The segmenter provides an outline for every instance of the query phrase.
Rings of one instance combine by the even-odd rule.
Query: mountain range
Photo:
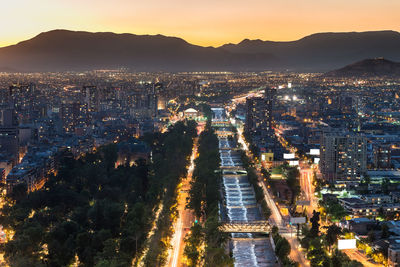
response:
[[[383,58],[376,58],[372,59],[366,59],[346,66],[342,68],[325,73],[324,76],[329,77],[367,77],[376,76],[374,77],[383,76],[396,76],[400,77],[400,63],[391,61]]]
[[[0,48],[0,71],[78,71],[98,69],[128,68],[132,71],[247,71],[284,70],[325,72],[367,58],[383,57],[396,61],[400,61],[400,32],[391,31],[356,32],[338,33],[317,33],[295,41],[285,42],[278,42],[246,39],[237,44],[226,44],[219,47],[204,47],[191,44],[180,38],[160,35],[148,35],[118,34],[106,32],[94,33],[78,31],[55,30],[42,33],[31,39],[9,46]]]

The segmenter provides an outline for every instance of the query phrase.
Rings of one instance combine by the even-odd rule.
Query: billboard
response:
[[[320,160],[320,158],[314,158],[314,162],[315,164],[319,164]]]
[[[350,249],[355,249],[356,247],[356,239],[339,239],[338,242],[338,248],[339,250]]]
[[[294,159],[295,158],[295,154],[293,153],[284,153],[283,156],[284,159]]]
[[[299,161],[297,160],[292,160],[290,161],[289,162],[289,166],[298,166],[299,165]]]
[[[310,155],[320,155],[320,149],[310,149]]]
[[[304,217],[291,217],[290,219],[290,223],[293,224],[302,224],[306,223],[306,218]]]

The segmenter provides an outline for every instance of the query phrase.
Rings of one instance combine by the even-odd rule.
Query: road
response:
[[[195,219],[195,218],[191,210],[186,209],[186,204],[188,196],[189,198],[190,182],[191,182],[194,169],[194,161],[197,155],[197,146],[198,138],[196,138],[194,142],[194,146],[192,152],[190,163],[186,179],[182,179],[180,190],[178,194],[177,201],[178,218],[174,225],[174,235],[171,242],[172,247],[168,262],[168,267],[174,267],[183,266],[183,255],[185,244],[184,239],[186,235],[189,231]],[[201,132],[202,128],[198,131]]]
[[[385,265],[369,262],[367,257],[362,253],[359,251],[355,249],[353,251],[353,249],[351,250],[344,250],[342,251],[348,255],[350,259],[359,261],[361,263],[366,267],[382,267]]]
[[[143,251],[141,255],[133,259],[132,264],[132,266],[144,267],[144,261],[143,261],[146,257],[149,250],[149,246],[151,242],[151,240],[154,235],[157,228],[158,221],[160,217],[160,214],[163,208],[163,206],[161,202],[157,207],[155,213],[155,218],[153,222],[152,223],[152,227],[150,231],[149,231],[147,235],[146,240]]]
[[[309,261],[305,258],[304,254],[300,249],[300,245],[297,239],[295,232],[288,223],[283,219],[281,214],[277,206],[265,184],[263,181],[263,177],[259,170],[257,170],[258,179],[261,186],[263,190],[265,199],[271,211],[271,215],[269,221],[271,225],[276,225],[280,230],[280,234],[286,238],[289,242],[291,246],[290,258],[300,264],[300,266],[310,266]],[[243,130],[239,127],[238,132],[239,143],[241,143],[246,153],[250,159],[254,160],[253,156],[250,152],[244,140],[243,134]]]
[[[311,168],[303,167],[301,167],[300,172],[300,185],[302,189],[302,193],[303,193],[305,198],[307,201],[311,201],[313,198],[313,193],[312,182],[312,178],[313,172]]]
[[[304,253],[300,250],[300,245],[295,235],[295,229],[290,229],[290,226],[282,218],[282,216],[274,201],[264,183],[260,172],[258,171],[259,180],[264,192],[265,199],[271,211],[270,224],[278,226],[280,230],[280,234],[288,240],[291,246],[290,258],[300,264],[300,266],[310,266],[309,261],[305,258]],[[303,208],[306,208],[308,217],[312,217],[313,210],[318,210],[318,200],[315,196],[315,189],[313,183],[314,170],[318,173],[318,165],[310,164],[306,160],[301,160],[299,168],[300,170],[300,182],[301,192],[300,200],[302,200],[304,204]],[[367,267],[379,267],[384,265],[369,262],[365,254],[362,253],[357,250],[343,250],[352,260],[357,260]],[[292,153],[297,153],[297,149],[289,144],[283,137],[279,129],[274,128],[275,134],[280,143]],[[253,159],[253,158],[243,137],[243,133],[241,127],[238,127],[239,143],[241,143],[249,158]],[[234,105],[237,103],[243,103],[247,96],[248,98],[254,95],[249,93],[248,95],[238,97],[237,99],[233,99]],[[321,122],[313,122],[317,124]]]
[[[269,220],[270,224],[278,226],[280,230],[280,234],[286,238],[289,242],[291,246],[290,258],[300,264],[300,266],[310,266],[309,261],[305,257],[303,253],[300,249],[300,245],[297,239],[296,234],[296,229],[286,223],[283,219],[276,205],[264,183],[265,182],[260,182],[264,192],[265,199],[271,211],[271,215]]]
[[[314,171],[318,172],[318,166],[314,164],[315,165],[310,165],[305,159],[300,162],[300,178],[301,196],[299,200],[306,201],[303,203],[310,202],[303,206],[307,209],[307,215],[311,219],[313,210],[318,210],[318,200],[315,196],[315,190],[313,182]],[[350,259],[358,261],[365,266],[370,267],[384,266],[383,265],[369,262],[365,254],[355,249],[353,250],[343,250],[348,255]],[[299,257],[296,254],[292,255],[294,248],[298,249],[299,247],[298,241],[293,239],[287,238],[292,248],[290,257],[294,260]],[[281,134],[276,130],[275,132],[280,141],[282,145],[290,149],[291,152],[297,152],[296,148],[289,146],[287,141],[283,138]],[[321,226],[323,226],[325,222],[321,221]],[[285,233],[285,238],[287,235]]]
[[[300,165],[300,178],[301,196],[300,200],[304,200],[304,201],[308,202],[308,204],[303,206],[306,208],[309,219],[310,218],[312,217],[313,210],[318,210],[318,201],[315,196],[314,193],[315,193],[315,189],[313,184],[313,180],[314,170],[307,162],[302,162]]]

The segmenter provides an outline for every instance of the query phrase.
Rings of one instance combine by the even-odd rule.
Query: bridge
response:
[[[271,229],[271,227],[267,221],[252,221],[248,222],[242,221],[230,221],[232,222],[227,222],[223,223],[220,227],[220,230],[224,232],[235,233],[269,233]]]
[[[233,132],[229,130],[216,130],[215,133],[218,137],[223,138],[227,138],[229,136],[234,136],[234,132]]]
[[[243,167],[241,166],[236,166],[226,165],[224,166],[220,166],[220,170],[221,169],[224,171],[222,172],[227,171],[233,172],[231,171],[242,171],[243,169]],[[240,173],[243,174],[245,173]],[[228,173],[227,175],[229,175]],[[247,173],[246,174],[247,176]]]
[[[241,149],[237,147],[233,148],[229,147],[219,147],[219,150],[224,152],[225,150],[225,152],[228,151],[232,151],[234,154],[235,156],[235,154],[240,156],[239,152],[237,152],[241,150]]]
[[[231,127],[231,122],[228,120],[217,120],[213,119],[211,123],[212,126],[215,127],[223,127],[221,128]]]

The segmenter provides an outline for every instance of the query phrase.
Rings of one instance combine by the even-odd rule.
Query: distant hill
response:
[[[191,44],[180,38],[157,35],[145,35],[79,32],[63,30],[56,30],[42,33],[33,38],[11,46],[0,48],[0,71],[56,71],[104,69],[126,67],[133,71],[216,71],[220,70],[241,71],[283,70],[308,71],[327,71],[366,58],[384,57],[400,62],[400,33],[392,31],[364,32],[360,33],[324,33],[314,34],[293,42],[276,42],[256,40],[244,40],[238,44],[229,44],[218,47],[204,47]]]
[[[283,67],[296,70],[328,71],[366,58],[375,58],[380,57],[389,58],[396,61],[400,61],[400,33],[393,31],[372,31],[370,32],[326,33],[319,33],[308,36],[296,41],[284,42],[279,42],[255,40],[250,40],[246,39],[238,44],[228,44],[221,47],[231,52],[244,53],[266,53],[275,55],[283,63]]]
[[[275,56],[263,54],[251,55],[231,52],[221,49],[193,45],[188,43],[183,39],[158,35],[144,35],[78,32],[62,30],[56,30],[40,34],[29,40],[8,47],[0,48],[0,68],[16,69],[23,71],[54,71],[104,69],[126,67],[136,71],[179,71],[202,70],[224,70],[228,69],[239,70],[254,70],[272,66],[275,61]]]
[[[381,58],[376,58],[374,59],[367,59],[351,64],[339,69],[326,73],[325,76],[334,77],[371,77],[376,76],[400,76],[400,63],[395,62]]]

